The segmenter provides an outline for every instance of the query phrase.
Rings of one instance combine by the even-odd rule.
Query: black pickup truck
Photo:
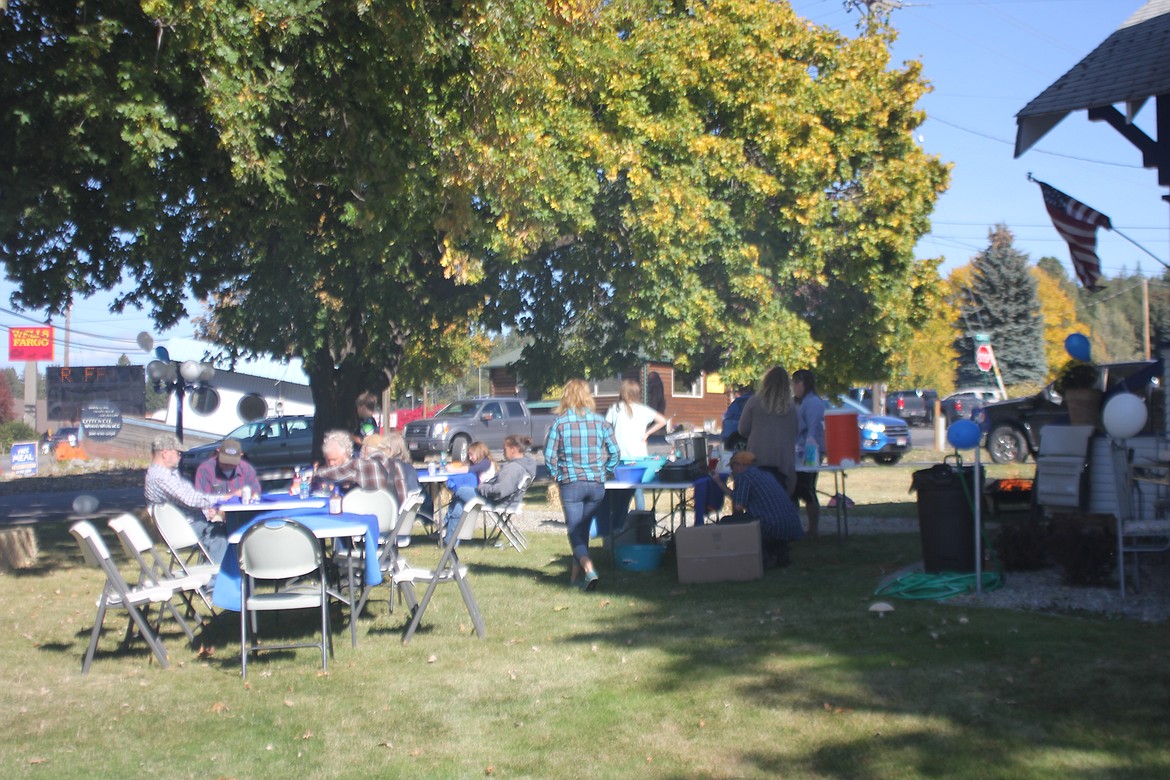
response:
[[[1030,454],[1034,456],[1039,451],[1041,430],[1049,423],[1067,421],[1068,411],[1060,395],[1051,384],[1035,395],[987,404],[975,412],[972,419],[979,423],[986,435],[985,446],[994,463],[1024,462]],[[1099,365],[1100,378],[1098,386],[1108,393],[1122,389],[1148,399],[1153,387],[1160,381],[1162,370],[1161,361],[1136,361]]]

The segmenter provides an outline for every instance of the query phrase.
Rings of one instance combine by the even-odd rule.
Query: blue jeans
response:
[[[444,532],[444,543],[448,542],[454,533],[465,504],[479,495],[475,487],[469,486],[463,486],[456,490],[449,505],[446,516]]]
[[[217,565],[221,563],[226,553],[228,546],[228,528],[226,523],[213,523],[203,518],[201,510],[191,510],[190,519],[191,526],[207,553],[210,560]]]
[[[573,556],[578,562],[589,556],[589,540],[590,522],[605,499],[605,489],[602,482],[575,481],[560,483],[559,488],[567,529],[568,537]]]

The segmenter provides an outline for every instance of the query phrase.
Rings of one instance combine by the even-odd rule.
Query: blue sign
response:
[[[38,446],[36,442],[20,442],[12,444],[10,452],[11,472],[16,475],[27,476],[35,476],[38,472]]]

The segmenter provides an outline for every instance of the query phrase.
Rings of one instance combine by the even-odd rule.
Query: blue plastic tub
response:
[[[653,571],[660,567],[665,550],[665,546],[658,544],[635,544],[633,545],[620,545],[615,548],[617,563],[620,568],[627,571]]]
[[[616,481],[635,483],[642,483],[647,467],[643,465],[619,465],[614,470],[614,477]]]

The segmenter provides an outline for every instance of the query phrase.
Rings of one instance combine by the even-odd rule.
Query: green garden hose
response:
[[[975,592],[980,584],[982,591],[993,591],[1003,586],[1002,565],[981,527],[982,549],[991,551],[994,571],[982,571],[982,582],[977,584],[975,573],[942,572],[933,574],[920,572],[906,574],[878,588],[875,595],[912,600],[940,600]],[[974,505],[972,492],[963,477],[961,456],[956,452],[955,457],[958,463],[958,478],[969,507],[974,515]],[[975,473],[972,479],[977,479],[979,475]]]

